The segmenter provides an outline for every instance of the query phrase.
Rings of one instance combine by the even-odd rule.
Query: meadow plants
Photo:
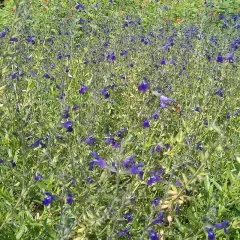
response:
[[[240,217],[240,181],[239,102],[240,98],[239,73],[240,54],[239,15],[222,15],[217,22],[210,17],[206,8],[199,21],[171,22],[157,19],[155,14],[148,25],[142,11],[117,12],[115,0],[101,3],[68,1],[68,3],[46,1],[40,6],[34,1],[22,1],[17,4],[10,25],[0,28],[0,98],[0,146],[0,239],[72,239],[76,240],[93,239],[205,239],[240,239]],[[163,11],[159,1],[153,1],[157,13]]]

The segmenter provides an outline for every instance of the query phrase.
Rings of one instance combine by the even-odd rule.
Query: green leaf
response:
[[[18,240],[19,238],[20,240],[24,232],[25,228],[25,223],[23,223],[20,227],[20,228],[17,234],[16,235],[16,239]]]

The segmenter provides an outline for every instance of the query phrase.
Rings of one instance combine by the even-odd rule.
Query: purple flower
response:
[[[94,182],[93,181],[91,177],[89,177],[85,180],[88,181],[86,182],[90,184]]]
[[[142,125],[143,125],[144,128],[149,128],[150,126],[149,121],[146,119],[145,119]]]
[[[140,179],[142,180],[143,175],[143,171],[140,169],[138,169],[144,166],[144,164],[142,163],[140,163],[136,165],[134,164],[133,163],[130,169],[128,169],[128,173],[132,175],[136,175],[135,174],[139,175]]]
[[[96,158],[90,162],[89,170],[92,171],[94,166],[94,164],[95,164],[100,167],[103,168],[108,168],[108,166],[106,162],[102,159],[100,158],[96,152],[91,152],[91,155]]]
[[[108,99],[110,96],[110,95],[105,88],[101,91],[101,94],[106,98],[104,99]]]
[[[154,176],[151,176],[147,183],[148,186],[150,186],[154,183],[156,182],[160,182],[161,180],[162,179],[158,176],[156,175],[152,175]]]
[[[18,38],[10,38],[10,42],[18,42]]]
[[[30,43],[35,44],[34,37],[35,36],[29,36],[26,40],[27,43]]]
[[[111,54],[110,52],[107,56],[107,60],[110,62],[114,62],[116,59],[116,57],[113,51]]]
[[[217,62],[219,63],[223,63],[223,58],[221,54],[220,52],[216,59]]]
[[[129,231],[130,227],[126,228],[125,230],[118,232],[118,236],[127,236],[129,239],[131,236]]]
[[[208,228],[210,229],[207,229],[208,236],[208,240],[215,240],[215,235],[212,228]]]
[[[169,150],[170,148],[170,144],[165,144],[166,149]]]
[[[200,108],[199,107],[195,107],[194,110],[198,112],[200,112]]]
[[[126,168],[128,168],[132,165],[134,165],[134,160],[133,159],[137,156],[133,155],[131,156],[124,161],[122,162],[122,166]]]
[[[228,232],[227,228],[230,222],[231,221],[226,220],[228,221],[224,221],[224,222],[213,225],[213,227],[217,229],[221,229],[224,228],[224,231],[227,235],[228,233]]]
[[[73,202],[73,198],[71,197],[67,197],[66,200],[67,204],[71,205]]]
[[[76,10],[80,10],[85,8],[84,7],[83,4],[79,3],[78,4],[75,8]]]
[[[203,149],[201,143],[198,143],[196,147],[194,148],[197,150],[203,151]]]
[[[227,113],[226,118],[229,119],[230,119],[231,115],[230,117],[230,113]]]
[[[94,145],[95,143],[95,139],[93,137],[89,137],[86,141],[87,145]]]
[[[66,128],[66,132],[72,132],[73,130],[72,126],[73,122],[74,121],[69,120],[65,122],[61,125],[65,128]]]
[[[160,63],[162,65],[166,65],[166,60],[163,58]]]
[[[153,230],[148,230],[148,233],[150,240],[159,240],[159,237],[158,237],[156,232]]]
[[[122,50],[120,54],[122,56],[126,55],[128,52],[127,50]]]
[[[41,145],[41,146],[45,144],[42,143],[42,139],[44,138],[38,138],[40,139],[36,140],[37,141],[33,143],[30,147],[31,148],[35,148]]]
[[[4,31],[0,32],[0,38],[4,38],[6,36],[7,32],[5,29]]]
[[[42,179],[43,179],[43,175],[42,177],[39,172],[38,174],[37,172],[37,176],[34,177],[34,179],[36,182]]]
[[[231,53],[225,57],[225,61],[226,59],[229,63],[233,63],[234,61],[233,57],[234,53],[233,51],[232,53]]]
[[[157,197],[156,197],[151,203],[156,206],[159,204],[160,199]]]
[[[76,111],[79,107],[79,106],[75,104],[73,108],[71,109],[74,111]]]
[[[157,145],[155,151],[156,149],[156,153],[157,151],[158,153],[162,151],[162,147],[159,145]]]
[[[162,108],[166,108],[166,106],[176,101],[172,99],[165,96],[160,96],[160,105]]]
[[[158,111],[154,112],[154,114],[152,116],[153,119],[158,120],[159,118],[159,116],[157,112]]]
[[[176,181],[175,184],[176,186],[181,187],[182,185],[182,183],[178,181]]]
[[[146,89],[149,89],[149,85],[146,80],[140,84],[138,88],[138,90],[142,92],[143,93],[144,93],[148,90]]]
[[[11,160],[11,164],[12,168],[16,167],[16,162],[15,164],[14,160]]]
[[[223,93],[222,86],[216,93],[218,96],[223,97]]]
[[[79,94],[83,95],[84,94],[89,90],[87,86],[86,88],[86,86],[82,84],[82,88],[79,90]]]
[[[0,159],[0,164],[3,164],[4,162],[4,160],[2,159]]]
[[[148,226],[152,226],[157,224],[161,224],[165,222],[164,218],[163,220],[164,214],[164,212],[160,212],[157,217],[157,219],[156,219]]]
[[[130,215],[131,214],[125,214],[124,217],[128,222],[132,222],[133,219],[132,218]]]
[[[55,197],[51,194],[49,192],[45,192],[46,196],[47,195],[44,199],[42,203],[43,203],[44,206],[46,206],[50,205],[53,200],[55,200]]]
[[[50,79],[50,75],[47,73],[46,72],[43,76],[44,78],[49,79]]]

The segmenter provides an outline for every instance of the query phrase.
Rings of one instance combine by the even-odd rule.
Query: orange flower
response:
[[[45,11],[48,9],[45,7],[42,8],[44,12]]]
[[[10,8],[10,12],[14,13],[12,12],[14,12],[14,8]]]
[[[165,17],[164,22],[168,22],[168,18],[167,20]]]
[[[180,19],[176,19],[176,23],[180,23],[182,20]]]
[[[47,5],[49,1],[47,0],[45,0],[45,2]]]

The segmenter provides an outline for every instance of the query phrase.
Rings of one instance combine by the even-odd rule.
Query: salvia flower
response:
[[[217,229],[222,229],[223,228],[225,233],[228,234],[228,232],[227,228],[230,222],[231,221],[226,220],[226,221],[213,225],[214,228]]]
[[[122,166],[126,168],[128,168],[132,165],[134,165],[134,158],[137,156],[133,155],[131,156],[124,161],[122,162]]]
[[[45,192],[46,197],[44,198],[43,202],[42,202],[44,206],[49,206],[55,199],[55,197],[51,194],[49,192]]]
[[[160,96],[160,104],[161,108],[166,108],[167,106],[168,105],[175,102],[176,101],[172,99],[165,96]]]
[[[66,129],[66,132],[72,132],[73,130],[72,126],[73,122],[74,121],[69,120],[67,121],[63,123],[62,122],[62,126]]]
[[[105,87],[101,92],[101,94],[106,98],[104,99],[108,99],[110,96],[110,95],[106,89]]]
[[[125,214],[124,217],[128,222],[132,222],[133,219],[132,218],[130,214]]]
[[[150,240],[159,240],[159,237],[158,237],[156,232],[153,230],[148,230],[148,233]]]
[[[77,10],[79,10],[84,9],[84,5],[80,3],[78,3],[78,5],[74,8]]]
[[[126,228],[125,230],[118,232],[118,236],[127,236],[129,239],[131,236],[129,231],[130,229],[130,227]]]
[[[152,116],[153,119],[158,120],[159,118],[158,112],[156,110]]]
[[[71,197],[67,197],[66,199],[66,203],[70,205],[73,203],[73,198]]]
[[[115,168],[108,165],[104,160],[100,158],[96,152],[91,152],[91,154],[94,158],[95,156],[95,159],[91,161],[89,166],[89,170],[92,171],[95,164],[100,167],[103,168],[105,168],[113,172],[116,172],[116,169]]]
[[[138,87],[138,90],[142,92],[143,93],[144,93],[148,90],[146,89],[149,89],[149,85],[145,79]]]
[[[108,63],[109,62],[114,62],[116,59],[116,57],[113,51],[111,54],[110,52],[107,56]]]
[[[144,172],[140,169],[138,169],[144,166],[144,164],[142,163],[140,163],[136,165],[134,164],[132,165],[130,169],[129,168],[127,172],[132,175],[138,175],[142,181],[143,173]]]
[[[151,203],[156,206],[159,204],[160,200],[157,196]]]
[[[145,119],[142,125],[143,125],[144,128],[149,128],[150,126],[149,121],[146,119]]]
[[[34,179],[36,182],[42,179],[43,179],[43,175],[42,177],[39,172],[38,174],[37,172],[37,176],[34,177]]]
[[[215,240],[215,236],[214,232],[212,228],[208,228],[210,229],[206,229],[206,230],[208,234],[208,240]]]
[[[93,181],[91,177],[88,177],[86,180],[86,182],[90,184],[94,182]]]
[[[36,140],[30,147],[31,148],[36,148],[41,145],[43,148],[44,146],[44,144],[42,142],[43,138],[40,138]]]
[[[147,185],[150,186],[154,183],[160,182],[161,180],[161,178],[157,175],[159,174],[157,174],[153,172],[152,171],[150,179],[148,180]]]
[[[160,212],[157,217],[149,226],[152,226],[157,224],[161,224],[165,222],[166,221],[162,218],[164,217],[164,212]]]
[[[224,60],[220,52],[216,59],[217,62],[219,63],[223,63],[223,59]]]
[[[12,168],[15,168],[16,166],[16,162],[15,164],[14,160],[11,160],[11,164]]]

